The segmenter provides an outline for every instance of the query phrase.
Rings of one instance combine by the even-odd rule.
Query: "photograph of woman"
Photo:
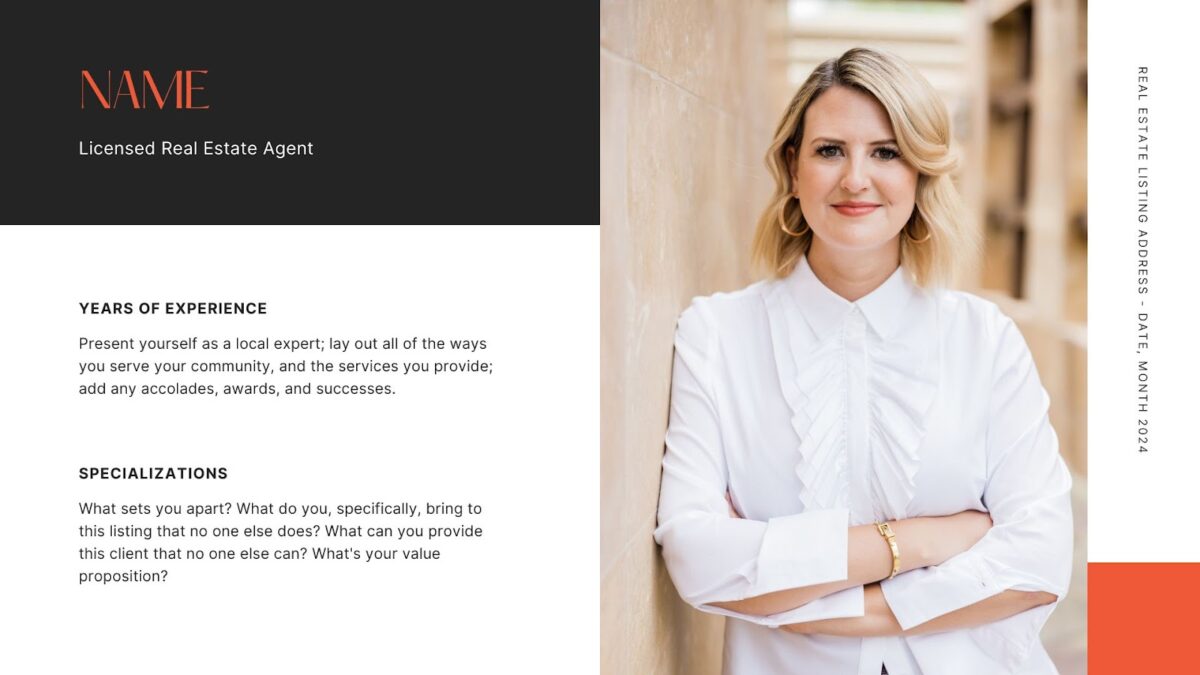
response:
[[[787,674],[933,675],[1056,674],[1038,633],[1068,588],[1072,565],[1071,479],[1048,416],[1049,400],[1021,332],[995,304],[945,285],[976,244],[951,176],[958,162],[946,108],[926,79],[905,61],[882,51],[855,48],[820,64],[800,87],[783,115],[767,154],[776,189],[754,231],[753,254],[767,278],[742,290],[696,298],[678,320],[655,539],[678,594],[696,609],[725,616],[724,670],[728,675]]]

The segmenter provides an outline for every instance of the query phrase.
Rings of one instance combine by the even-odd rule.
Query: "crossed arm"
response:
[[[701,314],[689,311],[680,321],[656,540],[662,545],[665,563],[683,599],[700,609],[777,627],[776,615],[799,607],[787,630],[842,635],[872,635],[947,631],[998,624],[998,633],[974,636],[991,655],[1016,664],[1024,657],[1048,611],[1029,612],[1027,621],[1014,623],[1005,619],[1056,600],[1065,591],[1070,574],[1070,477],[1057,451],[1057,440],[1048,421],[1048,401],[1022,339],[1005,319],[988,404],[986,439],[987,478],[979,502],[989,514],[968,511],[940,518],[916,518],[891,522],[901,550],[901,574],[889,580],[892,553],[872,526],[847,527],[849,512],[844,508],[820,508],[762,521],[736,517],[725,500],[729,476],[715,394],[703,378],[711,374],[710,358],[716,347]]]
[[[968,606],[934,618],[908,630],[903,630],[889,606],[878,582],[889,577],[892,570],[892,552],[873,525],[850,527],[848,535],[848,578],[844,580],[778,591],[737,601],[712,603],[716,606],[745,614],[764,616],[793,609],[825,595],[856,586],[864,586],[864,616],[821,620],[780,626],[788,632],[856,637],[923,634],[969,628],[1000,620],[1038,606],[1055,602],[1057,597],[1047,592],[1006,590]],[[941,563],[973,546],[990,528],[992,523],[989,515],[976,511],[966,511],[946,517],[904,519],[890,523],[902,554],[900,573]],[[730,503],[730,518],[741,518]]]
[[[902,629],[887,603],[879,583],[867,584],[864,589],[865,615],[860,617],[829,619],[780,626],[783,630],[803,634],[819,634],[852,637],[915,635],[970,628],[1001,620],[1035,607],[1052,603],[1058,599],[1055,595],[1040,591],[1025,591],[1007,590],[968,606],[937,617],[906,631]]]

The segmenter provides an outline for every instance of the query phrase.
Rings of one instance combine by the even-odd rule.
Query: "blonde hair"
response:
[[[777,277],[787,276],[812,245],[812,229],[804,227],[799,201],[793,196],[792,175],[788,154],[802,141],[805,111],[822,93],[837,85],[869,93],[887,111],[902,157],[918,170],[914,215],[901,234],[901,262],[922,286],[950,283],[959,262],[974,252],[976,233],[967,223],[966,212],[950,175],[957,167],[958,157],[952,145],[949,114],[930,84],[911,65],[895,56],[865,48],[854,48],[817,66],[796,93],[779,124],[765,160],[775,180],[776,190],[757,225],[752,251],[753,258]],[[784,229],[793,233],[803,231],[801,236],[785,233]]]

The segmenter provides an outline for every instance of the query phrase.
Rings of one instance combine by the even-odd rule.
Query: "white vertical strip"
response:
[[[1200,561],[1200,540],[1192,535],[1200,465],[1196,387],[1200,374],[1200,353],[1197,348],[1196,294],[1200,287],[1200,212],[1195,205],[1200,198],[1200,155],[1194,148],[1198,134],[1194,23],[1200,16],[1194,5],[1152,0],[1138,3],[1091,3],[1089,22],[1089,561]],[[1144,204],[1146,222],[1139,223],[1139,207]]]

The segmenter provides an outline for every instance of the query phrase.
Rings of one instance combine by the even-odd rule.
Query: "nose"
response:
[[[854,158],[844,164],[845,168],[840,185],[842,189],[851,194],[856,194],[865,191],[869,186],[866,163],[860,159]]]

